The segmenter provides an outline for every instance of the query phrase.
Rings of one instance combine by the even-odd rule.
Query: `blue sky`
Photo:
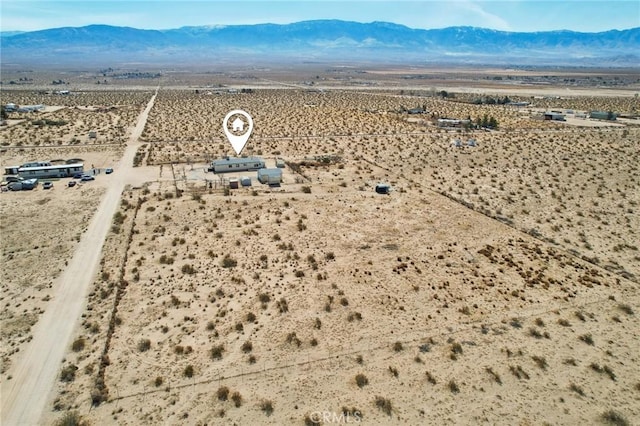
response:
[[[26,31],[67,26],[82,26],[92,24],[105,24],[150,29],[165,29],[186,26],[273,23],[281,24],[314,19],[338,19],[362,22],[386,21],[424,29],[464,25],[511,31],[540,31],[564,29],[589,32],[640,27],[640,0],[615,0],[611,1],[591,0],[504,0],[500,1],[486,0],[420,1],[402,0],[398,1],[370,0],[343,1],[323,0],[273,1],[212,1],[208,0],[174,1],[162,0],[62,1],[0,0],[0,30],[5,31]]]

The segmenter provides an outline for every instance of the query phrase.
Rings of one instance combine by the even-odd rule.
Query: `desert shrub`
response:
[[[157,387],[161,386],[163,383],[163,378],[161,376],[157,376],[154,381],[154,385]]]
[[[460,392],[459,386],[457,384],[454,380],[450,380],[447,386],[452,393],[456,394]]]
[[[55,426],[87,426],[89,423],[82,418],[78,412],[74,411],[67,411],[63,416],[54,423]]]
[[[218,400],[222,401],[226,401],[228,399],[229,391],[228,387],[224,386],[221,386],[217,391],[216,393]]]
[[[486,367],[485,370],[487,373],[491,375],[496,383],[501,384],[502,384],[501,378],[499,374],[496,372],[490,367]]]
[[[82,351],[85,347],[86,342],[84,338],[82,337],[78,337],[72,344],[72,349],[74,352],[78,352]]]
[[[536,356],[532,356],[533,361],[538,365],[538,367],[544,370],[546,370],[546,369],[548,365],[546,359],[543,357]]]
[[[297,336],[295,332],[292,332],[287,335],[286,340],[287,343],[293,343],[297,345],[298,347],[300,346],[302,342],[301,341]]]
[[[320,420],[316,417],[312,417],[308,414],[306,414],[304,418],[304,425],[307,426],[315,426],[320,425],[322,424]]]
[[[516,377],[521,380],[523,378],[528,380],[530,377],[522,368],[522,367],[518,365],[519,366],[510,366],[510,370],[512,374]]]
[[[242,404],[242,398],[241,394],[237,391],[235,391],[231,396],[231,400],[233,401],[236,408],[239,408]]]
[[[64,382],[73,382],[75,379],[75,374],[78,368],[77,366],[73,365],[67,365],[69,366],[63,368],[60,374],[60,380]]]
[[[368,379],[364,374],[360,373],[355,376],[355,381],[358,387],[361,388],[365,386],[369,383]]]
[[[211,350],[211,355],[212,359],[217,360],[221,359],[224,351],[224,346],[221,344],[217,345],[214,345]]]
[[[269,416],[273,413],[274,409],[273,402],[269,400],[263,400],[260,404],[260,409],[268,416]]]
[[[397,368],[390,366],[389,365],[388,369],[393,376],[397,378],[399,376],[399,372],[398,372]]]
[[[254,313],[250,312],[249,312],[246,317],[246,321],[249,322],[255,322],[256,318],[256,315]]]
[[[309,186],[303,186],[301,189],[301,190],[303,193],[307,193],[307,194],[311,193],[311,187]]]
[[[392,404],[390,400],[381,396],[376,396],[375,399],[375,406],[388,415],[391,416],[393,409]]]
[[[583,397],[585,396],[585,392],[584,391],[581,387],[573,383],[569,386],[569,389]]]
[[[264,304],[269,302],[271,300],[269,295],[266,293],[261,293],[258,298],[259,298],[259,301]]]
[[[437,382],[435,378],[431,373],[427,371],[426,373],[427,381],[433,385],[435,385]]]
[[[618,307],[618,309],[629,315],[634,315],[634,312],[631,306],[627,304],[619,304]]]
[[[579,339],[589,345],[594,345],[594,342],[591,334],[585,334],[580,336],[579,335]]]
[[[237,266],[237,261],[234,259],[228,254],[226,254],[223,259],[221,263],[221,266],[224,268],[232,268]]]
[[[192,265],[188,264],[184,264],[181,269],[181,271],[185,274],[192,275],[190,274],[195,274],[196,272],[195,268]]]
[[[625,426],[629,425],[628,420],[621,414],[616,411],[612,410],[608,410],[601,415],[601,418],[605,423],[616,426]]]
[[[531,327],[530,329],[529,327],[529,335],[537,339],[541,339],[543,336],[543,334],[539,332],[536,328]]]
[[[246,341],[242,344],[241,348],[244,353],[248,353],[252,351],[252,342],[250,341]]]
[[[285,298],[284,297],[277,301],[276,305],[280,313],[284,313],[288,312],[289,308],[288,309],[288,304]]]
[[[194,373],[194,367],[191,365],[187,365],[184,370],[183,373],[184,376],[188,378],[189,378],[193,377]]]
[[[149,350],[151,346],[151,341],[148,339],[140,339],[138,343],[138,350],[141,352],[145,352]]]
[[[403,350],[403,346],[401,342],[400,341],[396,341],[393,346],[393,350],[396,352],[399,352]]]
[[[601,366],[595,362],[590,364],[590,368],[597,373],[606,374],[613,380],[615,381],[616,380],[616,376],[612,369],[608,366]]]

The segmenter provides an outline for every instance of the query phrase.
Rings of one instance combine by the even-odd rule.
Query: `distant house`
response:
[[[209,170],[215,173],[235,172],[259,170],[265,167],[265,161],[258,157],[237,158],[229,157],[212,161]]]
[[[441,118],[436,121],[438,122],[437,123],[438,127],[461,128],[471,125],[471,120],[452,119],[446,118]]]
[[[589,114],[589,118],[593,119],[602,120],[615,121],[617,118],[617,114],[614,113],[610,111],[607,112],[603,111],[591,111]]]
[[[515,102],[508,102],[507,104],[508,106],[521,107],[525,107],[531,105],[529,104],[531,103],[522,101],[519,101]]]
[[[549,112],[545,112],[544,115],[544,120],[563,121],[565,121],[565,115],[561,113],[553,111]]]
[[[45,109],[44,105],[38,104],[40,105],[30,105],[22,106],[17,108],[17,112],[32,112],[41,111]]]
[[[410,109],[406,112],[409,114],[422,114],[426,112],[425,109],[424,109],[420,107],[417,107],[415,108]]]

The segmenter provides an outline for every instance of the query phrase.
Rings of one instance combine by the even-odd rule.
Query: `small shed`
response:
[[[247,187],[252,185],[251,180],[251,178],[247,176],[242,176],[240,179],[240,183],[243,187]]]
[[[234,189],[238,189],[239,185],[239,180],[236,178],[230,178],[229,181],[229,188]]]
[[[285,168],[285,162],[284,160],[280,158],[276,158],[276,167],[279,168]]]
[[[279,185],[282,181],[282,170],[278,168],[263,168],[258,170],[257,174],[257,178],[259,182],[263,184],[274,185]]]

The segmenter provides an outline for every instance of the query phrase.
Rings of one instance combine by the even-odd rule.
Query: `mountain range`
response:
[[[4,34],[0,38],[2,63],[20,65],[53,65],[76,64],[107,66],[134,63],[195,65],[238,62],[247,63],[329,61],[351,62],[424,63],[528,64],[595,66],[637,66],[640,62],[640,28],[590,33],[568,31],[524,32],[510,32],[472,27],[454,27],[424,30],[386,22],[363,23],[335,20],[314,20],[281,25],[271,24],[185,27],[165,30],[150,30],[104,25],[92,25],[81,27],[70,27]]]

